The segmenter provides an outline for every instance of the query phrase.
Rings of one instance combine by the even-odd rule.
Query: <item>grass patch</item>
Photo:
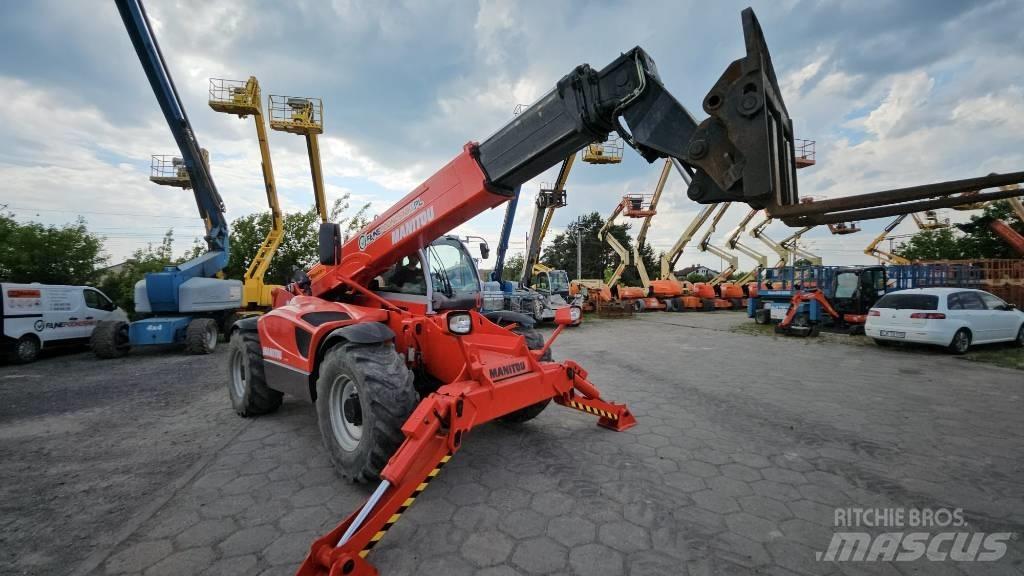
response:
[[[730,327],[730,331],[736,333],[759,336],[768,335],[778,338],[782,338],[857,346],[878,347],[871,338],[863,335],[853,336],[839,333],[821,332],[817,338],[801,338],[797,336],[784,336],[775,334],[773,325],[759,325],[750,320]],[[1024,370],[1024,348],[1017,348],[1009,344],[993,344],[974,348],[962,358],[970,361],[994,365],[1013,369]],[[910,353],[927,354],[942,354],[939,348],[930,346],[910,344],[896,344],[888,349],[899,350]]]

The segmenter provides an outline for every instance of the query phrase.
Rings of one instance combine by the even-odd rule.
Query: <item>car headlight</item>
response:
[[[472,320],[470,314],[466,313],[450,313],[447,317],[448,328],[451,333],[462,335],[470,333],[472,328]]]

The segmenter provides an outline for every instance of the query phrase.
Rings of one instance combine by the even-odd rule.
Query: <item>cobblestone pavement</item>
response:
[[[722,330],[728,321],[701,321],[706,329],[675,325],[694,315],[658,315],[615,321],[596,321],[564,334],[554,353],[580,361],[609,400],[629,402],[639,424],[623,434],[600,429],[584,414],[553,406],[525,426],[487,425],[474,430],[454,459],[368,557],[384,576],[426,574],[498,576],[516,574],[639,575],[768,574],[1019,574],[1024,568],[1024,549],[1018,535],[999,562],[832,563],[816,561],[816,552],[826,551],[834,530],[834,510],[843,507],[963,508],[970,532],[1024,531],[1024,428],[1021,373],[946,357],[732,333]],[[293,574],[313,540],[361,504],[370,489],[347,484],[334,475],[320,445],[313,409],[290,400],[274,415],[248,421],[199,470],[94,567],[93,574],[214,574]]]

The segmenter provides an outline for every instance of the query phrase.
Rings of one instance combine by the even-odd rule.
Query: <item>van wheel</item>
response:
[[[90,345],[97,357],[103,359],[111,359],[124,356],[130,349],[129,332],[129,326],[127,322],[119,321],[99,321],[93,331],[90,340]]]
[[[41,348],[40,341],[33,335],[24,335],[14,344],[12,358],[14,362],[21,364],[34,362],[38,357]]]
[[[206,318],[197,318],[189,322],[186,332],[186,353],[198,355],[212,353],[216,347],[218,338],[218,330],[217,323],[214,319]]]
[[[968,350],[971,343],[971,334],[966,328],[962,328],[956,332],[947,348],[948,351],[957,355],[964,355]]]

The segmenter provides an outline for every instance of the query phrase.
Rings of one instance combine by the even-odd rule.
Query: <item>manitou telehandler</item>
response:
[[[529,329],[529,319],[501,312],[489,317],[476,311],[480,284],[474,264],[461,240],[444,235],[469,219],[508,200],[522,184],[589,144],[604,141],[613,129],[648,161],[669,157],[677,159],[690,177],[688,195],[699,203],[746,202],[796,226],[862,219],[864,212],[886,212],[895,203],[1024,181],[1024,173],[973,179],[914,189],[891,191],[805,205],[798,201],[791,122],[781,96],[763,35],[752,10],[743,10],[746,56],[731,63],[702,102],[709,116],[700,123],[665,89],[652,59],[639,47],[627,51],[602,70],[579,65],[529,109],[481,143],[471,142],[450,162],[343,245],[338,224],[321,224],[319,264],[275,295],[275,309],[259,318],[240,321],[228,359],[228,387],[235,409],[244,416],[276,410],[284,392],[315,403],[322,439],[335,465],[348,479],[381,481],[364,505],[313,545],[298,575],[365,576],[378,573],[365,558],[462,445],[473,428],[497,419],[520,423],[538,415],[551,401],[596,416],[600,425],[618,431],[635,425],[633,414],[623,405],[605,401],[577,362],[550,360],[551,343],[579,314],[578,307],[559,310],[556,330],[546,342]],[[978,194],[983,201],[998,194]]]

